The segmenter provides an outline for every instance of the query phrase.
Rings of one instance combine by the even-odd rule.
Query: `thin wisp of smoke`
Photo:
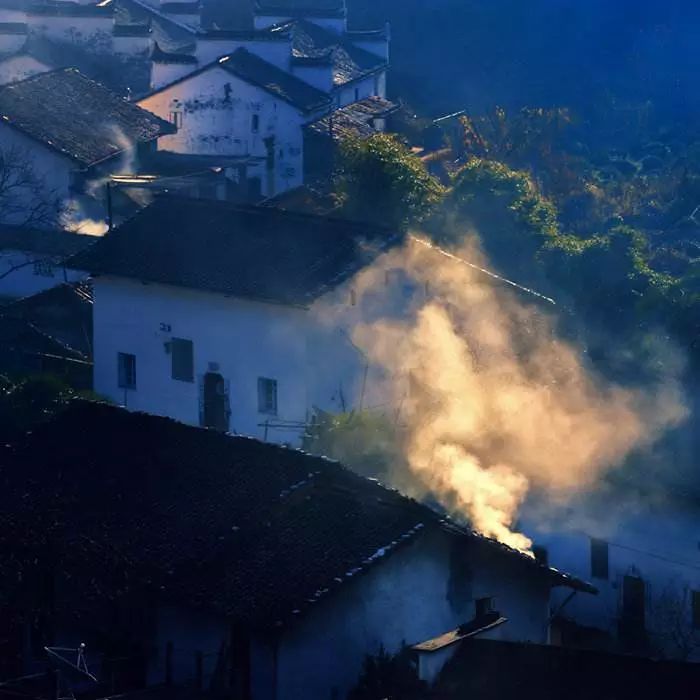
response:
[[[513,528],[521,505],[532,488],[560,501],[594,487],[608,470],[622,464],[633,451],[649,446],[686,416],[679,383],[671,371],[652,386],[630,389],[606,381],[586,365],[576,348],[556,336],[545,298],[484,273],[479,267],[459,263],[461,258],[479,255],[473,243],[452,255],[443,253],[414,236],[400,249],[387,254],[359,277],[356,288],[358,315],[351,323],[351,338],[388,377],[385,390],[400,409],[401,443],[414,490],[439,499],[447,510],[467,517],[476,530],[523,551],[530,551],[531,541]],[[387,269],[400,269],[414,291],[408,312],[400,313],[383,280]]]

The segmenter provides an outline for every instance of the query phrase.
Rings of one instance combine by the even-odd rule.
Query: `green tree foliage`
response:
[[[539,250],[549,241],[555,239],[560,235],[556,209],[552,203],[541,194],[531,177],[525,171],[517,171],[500,162],[472,157],[454,176],[452,189],[445,201],[446,218],[433,227],[437,235],[441,235],[448,243],[452,237],[461,238],[466,227],[473,226],[481,237],[485,250],[496,266],[523,279],[531,277],[533,263]]]
[[[425,219],[444,196],[444,189],[438,181],[428,173],[423,163],[394,135],[378,134],[368,139],[349,139],[343,142],[341,149],[341,163],[338,175],[338,190],[344,202],[344,213],[352,218],[404,229]]]
[[[312,453],[329,457],[338,460],[358,473],[367,476],[381,478],[386,477],[390,465],[394,465],[400,462],[396,428],[393,422],[383,414],[367,411],[354,411],[338,414],[333,414],[317,409],[314,419],[307,430],[304,440],[304,449]]]

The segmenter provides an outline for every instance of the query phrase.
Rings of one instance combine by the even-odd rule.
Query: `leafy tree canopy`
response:
[[[444,196],[444,189],[437,179],[429,174],[421,160],[417,157],[394,135],[378,134],[367,139],[348,139],[341,145],[341,163],[338,181],[338,189],[344,203],[344,213],[352,218],[404,229],[425,219]]]

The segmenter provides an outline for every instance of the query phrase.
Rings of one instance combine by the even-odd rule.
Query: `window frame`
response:
[[[132,353],[128,353],[119,351],[117,354],[117,384],[120,389],[135,390],[137,386],[136,359],[136,355]]]
[[[190,383],[194,383],[194,345],[191,339],[176,337],[172,337],[170,341],[171,369],[171,378],[175,381]],[[184,348],[189,347],[189,357],[186,358],[187,371],[183,372],[177,372],[175,371],[183,368],[181,367],[176,367],[176,348]],[[181,364],[185,365],[184,358]]]
[[[182,128],[183,118],[183,112],[180,110],[171,110],[170,112],[169,119],[170,123],[174,125],[178,129]]]
[[[257,383],[258,391],[258,413],[265,415],[277,416],[279,403],[278,396],[279,385],[277,380],[272,378],[260,376]],[[270,394],[270,388],[272,388],[272,393]]]

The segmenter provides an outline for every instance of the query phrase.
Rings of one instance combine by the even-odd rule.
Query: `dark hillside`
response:
[[[393,90],[410,98],[420,108],[433,114],[467,106],[474,111],[481,111],[496,103],[509,107],[556,104],[582,108],[608,93],[634,101],[650,99],[667,109],[679,113],[696,112],[700,106],[700,91],[696,90],[700,55],[697,49],[697,31],[700,20],[700,4],[687,0],[613,0],[531,0],[349,0],[351,23],[356,26],[376,26],[388,19],[392,25]]]

